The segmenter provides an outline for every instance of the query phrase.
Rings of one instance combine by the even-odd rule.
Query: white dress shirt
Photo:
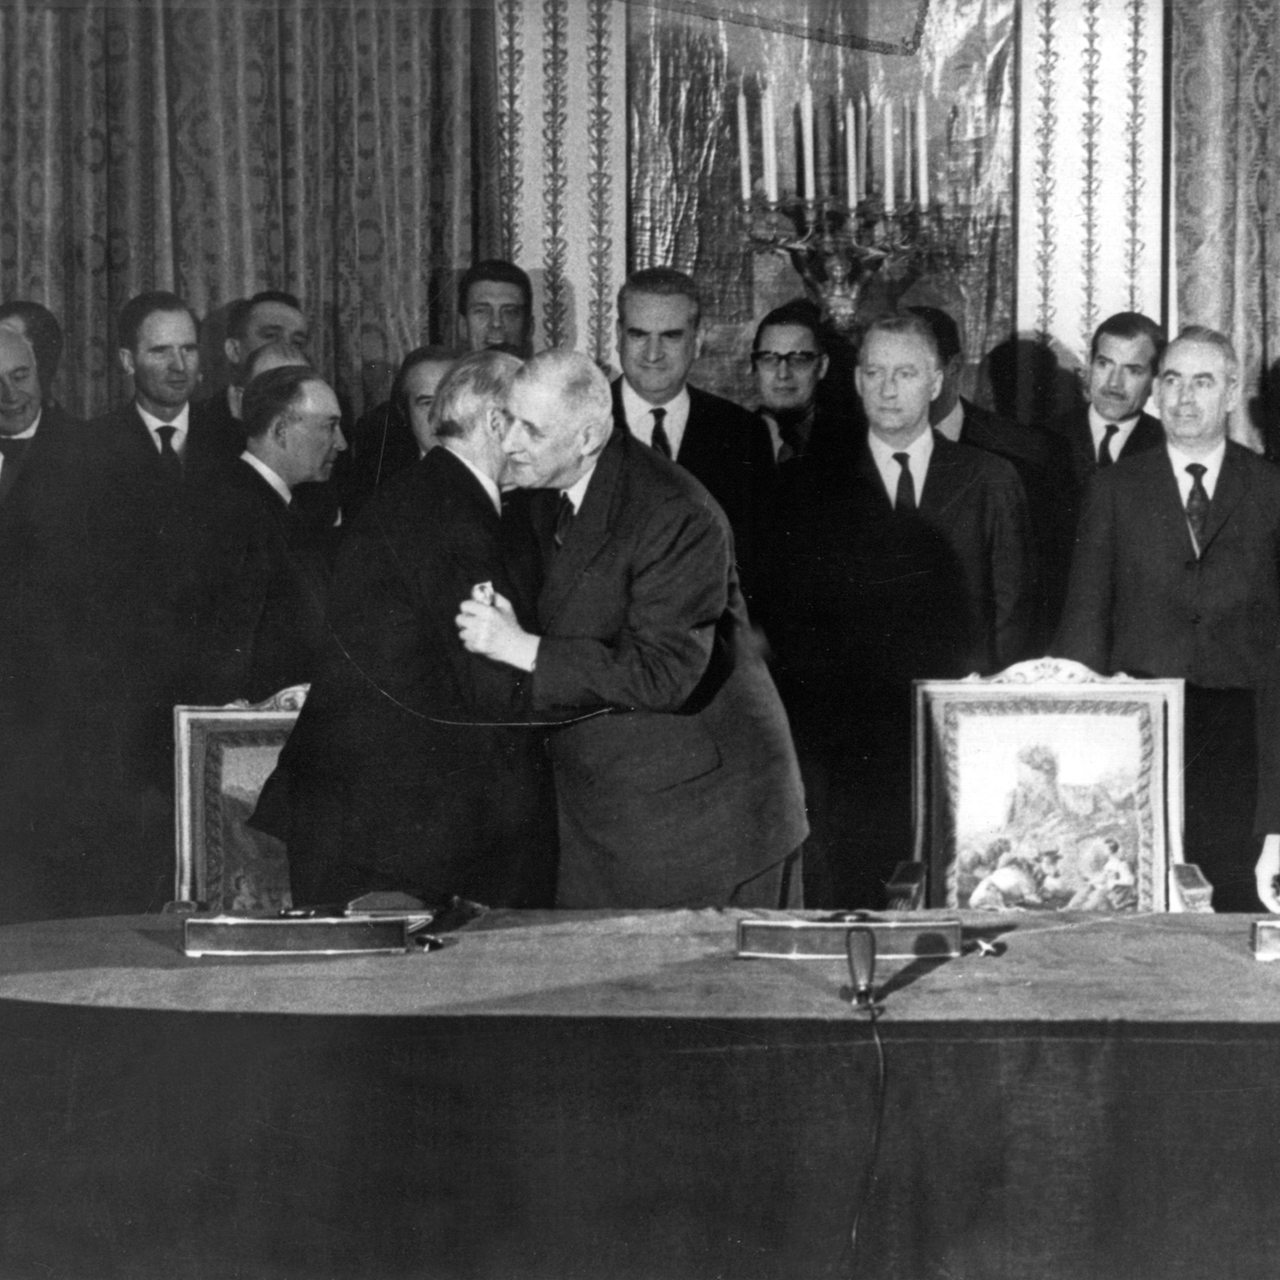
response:
[[[932,431],[927,429],[911,445],[903,447],[886,444],[873,432],[867,432],[872,456],[891,503],[895,501],[898,483],[902,468],[894,457],[895,453],[908,453],[917,505],[921,500],[934,443]]]
[[[1113,424],[1101,415],[1091,403],[1088,410],[1088,418],[1093,444],[1095,461],[1099,458],[1103,440],[1105,439],[1107,426]],[[1112,461],[1117,460],[1139,420],[1140,413],[1115,424],[1117,430],[1111,441],[1110,450]]]
[[[687,425],[691,404],[687,387],[683,387],[672,400],[661,406],[652,405],[632,389],[624,375],[621,381],[621,396],[624,414],[628,427],[633,435],[647,445],[652,445],[654,425],[653,409],[658,408],[665,410],[663,427],[670,445],[672,459],[678,458],[680,447]]]
[[[188,432],[190,403],[185,404],[174,419],[167,422],[152,415],[139,404],[135,402],[135,406],[151,435],[157,452],[163,452],[161,438],[156,434],[159,428],[170,427],[175,429],[171,442],[175,452],[182,457]]]
[[[286,504],[291,504],[291,488],[283,478],[258,457],[246,449],[239,458],[250,466],[279,494]]]
[[[1188,465],[1196,463],[1205,466],[1205,473],[1201,478],[1208,497],[1212,500],[1225,455],[1227,441],[1223,438],[1211,453],[1199,457],[1186,453],[1167,441],[1166,450],[1176,478],[1184,508],[1194,484],[1193,477],[1185,470]]]

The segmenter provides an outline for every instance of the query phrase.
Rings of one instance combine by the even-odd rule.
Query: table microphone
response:
[[[850,927],[846,933],[846,953],[854,992],[853,1003],[860,1008],[874,1008],[874,975],[876,952],[875,934],[871,928],[861,927]]]

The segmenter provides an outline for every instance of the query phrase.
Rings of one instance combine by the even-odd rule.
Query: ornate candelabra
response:
[[[754,193],[751,199],[739,204],[745,241],[753,251],[786,254],[830,325],[844,334],[855,328],[858,305],[868,281],[883,268],[901,277],[939,274],[957,278],[974,259],[980,242],[979,217],[973,205],[931,203],[924,207],[907,201],[888,211],[880,198],[862,200],[854,207],[827,199],[809,201],[788,195],[773,203]],[[990,215],[985,216],[982,230],[990,231]]]

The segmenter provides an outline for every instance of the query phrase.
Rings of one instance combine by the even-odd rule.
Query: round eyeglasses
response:
[[[813,368],[821,357],[820,353],[812,351],[796,351],[783,353],[766,350],[752,351],[751,359],[754,366],[772,372],[785,365],[789,369],[798,372],[805,372]]]

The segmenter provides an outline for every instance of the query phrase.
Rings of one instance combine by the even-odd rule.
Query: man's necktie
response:
[[[1201,551],[1204,544],[1209,512],[1210,500],[1203,483],[1203,477],[1206,473],[1206,467],[1202,464],[1194,463],[1186,466],[1185,470],[1192,478],[1193,483],[1186,504],[1186,512],[1187,520],[1196,543],[1197,552]]]
[[[156,434],[161,443],[160,454],[162,468],[167,478],[175,482],[181,481],[182,476],[182,467],[181,460],[173,445],[173,438],[177,430],[174,426],[163,426],[156,429]]]
[[[562,547],[575,517],[575,512],[573,504],[567,493],[562,491],[559,496],[553,537],[555,545],[558,551]]]
[[[673,457],[671,446],[663,424],[667,411],[663,408],[654,408],[652,412],[654,423],[652,437],[652,447],[660,454],[669,459]]]
[[[914,480],[909,466],[910,456],[905,452],[897,452],[892,455],[901,468],[897,484],[894,505],[895,512],[914,512],[917,508],[917,504]]]
[[[1120,429],[1115,423],[1107,423],[1105,427],[1105,434],[1099,449],[1097,466],[1101,468],[1112,464],[1114,460],[1111,449],[1113,439]]]

